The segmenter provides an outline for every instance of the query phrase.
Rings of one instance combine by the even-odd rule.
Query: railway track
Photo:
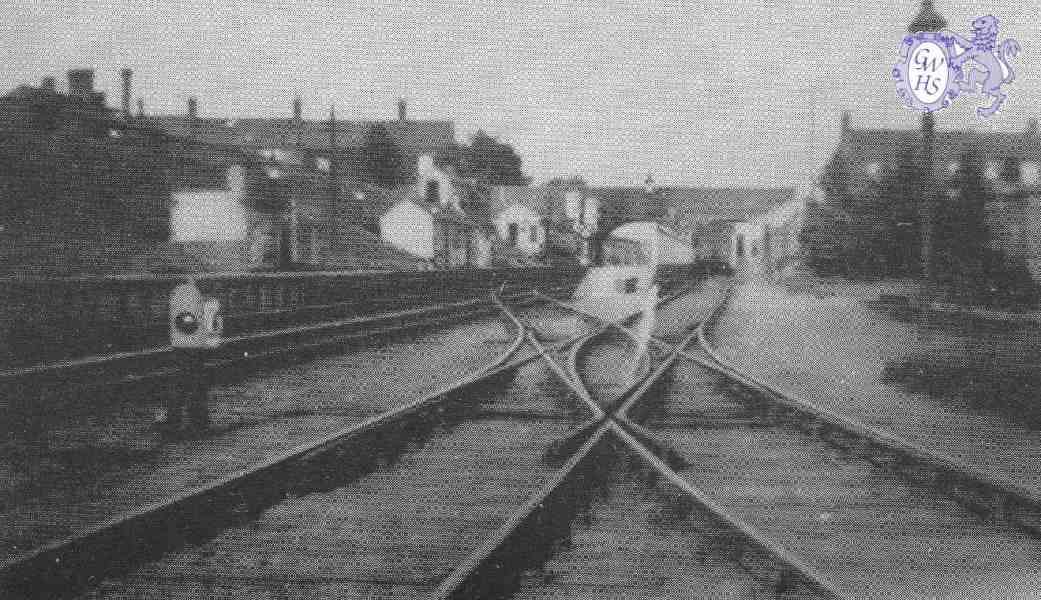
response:
[[[883,448],[881,431],[867,444],[817,415],[810,419],[771,389],[715,359],[708,342],[715,313],[695,328],[679,319],[655,332],[647,359],[633,360],[638,341],[627,324],[609,324],[578,312],[563,335],[560,317],[518,316],[507,302],[494,301],[517,330],[513,344],[494,365],[444,390],[186,498],[38,552],[3,568],[6,589],[36,597],[52,597],[72,588],[92,597],[299,596],[476,598],[627,597],[825,598],[943,596],[970,589],[987,596],[1036,588],[1041,562],[1037,540],[1013,520],[981,512],[940,475],[922,476],[932,463],[914,465],[891,460],[899,445]],[[666,311],[679,294],[659,304]],[[156,548],[141,541],[163,539]]]
[[[554,597],[599,598],[624,591],[626,597],[760,597],[793,594],[799,597],[837,597],[837,593],[812,570],[750,526],[731,515],[682,478],[665,461],[671,457],[668,444],[628,419],[628,412],[659,384],[678,356],[676,350],[642,364],[633,360],[631,350],[640,343],[624,328],[603,330],[585,338],[570,355],[570,368],[554,368],[578,398],[582,398],[598,418],[587,426],[585,442],[571,455],[556,476],[511,517],[488,543],[458,568],[439,589],[437,598]],[[621,380],[605,381],[610,374],[621,374]],[[629,346],[628,360],[618,346]],[[583,524],[577,534],[572,530],[576,521]],[[603,546],[622,535],[624,540]],[[679,347],[694,339],[689,334]]]
[[[231,328],[232,334],[226,337],[220,349],[213,352],[208,364],[225,378],[235,377],[247,370],[262,369],[276,362],[308,360],[321,353],[341,349],[346,345],[402,332],[412,331],[475,319],[493,313],[496,309],[486,298],[477,298],[462,301],[351,318],[333,318],[341,306],[306,307],[293,311],[278,311],[237,316],[242,322]],[[0,392],[10,389],[8,411],[32,413],[37,397],[51,395],[68,395],[71,389],[80,394],[85,390],[114,389],[161,383],[180,375],[184,367],[175,360],[173,350],[169,346],[92,356],[0,371]],[[522,303],[531,294],[514,292],[511,297]]]
[[[556,436],[540,435],[532,439],[529,422],[546,420],[537,409],[513,411],[499,399],[496,405],[497,390],[538,356],[534,354],[521,355],[526,331],[518,330],[516,339],[494,364],[437,392],[351,428],[346,429],[191,492],[117,518],[15,558],[0,567],[0,587],[13,595],[29,597],[66,597],[94,585],[107,576],[116,576],[184,545],[212,537],[235,522],[250,521],[266,508],[278,505],[287,496],[296,496],[329,486],[333,482],[346,483],[375,472],[411,448],[434,436],[433,430],[449,429],[465,420],[464,416],[488,420],[515,419],[523,425],[516,431],[527,431],[520,438],[552,442]],[[544,318],[533,320],[548,330],[565,331],[560,319]],[[471,435],[469,439],[488,439],[489,432]],[[559,345],[567,348],[575,340],[563,340]],[[492,458],[513,452],[499,451]],[[560,418],[549,420],[557,428]],[[498,409],[487,409],[489,402]],[[547,403],[552,394],[544,394]]]
[[[662,446],[676,467],[677,485],[687,484],[732,519],[747,526],[774,546],[776,556],[784,556],[823,583],[829,594],[842,597],[1029,597],[1041,578],[1041,559],[1036,528],[1028,520],[1030,499],[1014,484],[999,481],[946,456],[937,456],[896,437],[820,410],[802,399],[784,395],[720,360],[708,342],[714,316],[697,328],[698,348],[687,350],[689,340],[659,338],[654,345],[683,359],[674,369],[655,402],[627,402],[618,415],[647,423],[644,438],[669,441]]]

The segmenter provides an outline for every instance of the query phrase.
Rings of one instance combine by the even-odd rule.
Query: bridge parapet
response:
[[[534,288],[547,293],[555,287],[573,290],[584,273],[584,267],[557,267],[547,268],[464,269],[435,271],[381,271],[202,274],[192,277],[203,294],[220,299],[224,316],[224,334],[229,337],[478,298],[503,285],[517,290]],[[188,279],[185,275],[130,275],[59,278],[0,278],[0,372],[84,358],[165,348],[169,345],[168,315],[170,294],[174,287]],[[660,268],[662,278],[682,282],[692,278],[690,264]]]
[[[184,275],[139,275],[60,278],[4,278],[0,287],[0,370],[84,357],[168,346],[168,297],[174,286],[187,280]],[[230,336],[338,318],[347,318],[477,297],[503,284],[542,288],[581,277],[581,269],[476,269],[418,272],[391,272],[385,271],[204,274],[192,278],[204,293],[219,298],[225,308],[226,334]]]

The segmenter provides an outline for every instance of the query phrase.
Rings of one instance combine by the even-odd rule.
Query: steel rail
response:
[[[879,466],[890,468],[911,480],[941,491],[974,512],[1005,521],[1022,528],[1034,536],[1041,536],[1041,494],[1004,477],[985,472],[945,454],[925,447],[900,436],[872,427],[820,406],[796,394],[781,390],[723,357],[710,341],[707,330],[715,325],[725,306],[725,301],[707,322],[700,325],[697,332],[699,345],[706,359],[684,351],[682,356],[754,390],[781,409],[785,417],[798,423],[801,429],[826,441],[841,446]]]
[[[611,433],[623,442],[625,446],[676,487],[687,500],[697,505],[747,542],[736,546],[736,560],[761,579],[767,579],[779,593],[800,585],[820,597],[835,598],[843,597],[825,579],[780,546],[743,521],[731,515],[675,472],[631,433],[627,425],[638,431],[643,430],[629,421],[625,413],[643,397],[671,367],[685,346],[696,336],[696,331],[674,348],[663,363],[620,395],[611,413],[598,422],[590,422],[581,430],[591,432],[585,443],[575,451],[555,475],[508,518],[495,534],[450,573],[431,597],[437,599],[489,597],[490,591],[509,584],[502,580],[502,567],[512,564],[524,552],[517,547],[523,543],[524,527],[536,527],[552,519],[547,517],[547,512],[560,505],[570,485],[574,487],[583,467],[587,467],[595,450],[602,447]],[[605,322],[599,333],[584,337],[582,344],[588,343],[611,325]],[[757,550],[766,560],[753,561],[749,548]],[[580,378],[574,381],[583,388]]]
[[[563,383],[592,410],[594,417],[580,427],[577,432],[585,437],[585,442],[567,458],[563,466],[520,507],[516,510],[482,546],[472,553],[449,574],[431,597],[438,600],[490,597],[497,587],[507,585],[500,577],[500,565],[511,564],[523,543],[520,539],[526,527],[535,527],[552,517],[553,508],[563,502],[568,484],[572,483],[581,468],[586,468],[591,455],[606,442],[610,419],[597,402],[593,400],[581,381],[574,366],[582,346],[607,330],[611,325],[603,319],[596,319],[602,323],[595,332],[577,336],[567,341],[563,346],[574,344],[571,354],[571,374],[567,373],[523,323],[500,301],[500,309],[514,324],[525,332],[525,336],[536,348],[547,364]],[[577,444],[575,436],[568,436],[563,445]]]
[[[663,477],[681,493],[683,499],[694,503],[740,537],[745,542],[735,544],[732,538],[730,542],[734,553],[729,556],[760,579],[769,581],[778,595],[788,593],[799,587],[811,592],[815,597],[832,598],[845,598],[842,594],[825,578],[784,548],[729,512],[671,468],[653,452],[648,449],[624,427],[614,421],[609,421],[607,425],[618,438],[655,473]]]
[[[549,353],[547,349],[528,326],[522,323],[510,309],[499,299],[497,295],[493,294],[491,299],[498,307],[514,324],[522,332],[524,337],[536,350],[538,354],[543,360],[566,386],[584,402],[597,420],[607,415],[601,408],[590,396],[583,386],[579,384],[578,380],[572,378]]]
[[[610,419],[601,419],[583,445],[571,455],[563,466],[520,507],[504,523],[482,546],[472,553],[449,574],[430,598],[437,600],[485,598],[499,596],[494,591],[509,586],[502,569],[513,566],[516,572],[515,562],[524,562],[524,556],[539,550],[532,547],[532,539],[524,539],[525,530],[546,525],[554,519],[564,519],[561,508],[567,509],[567,503],[573,502],[582,491],[570,489],[578,485],[579,475],[583,470],[595,467],[591,460],[606,443]]]
[[[337,345],[350,340],[369,338],[377,334],[414,329],[479,315],[491,307],[486,300],[478,298],[466,301],[293,327],[226,338],[222,348],[215,351],[211,364],[224,365],[262,360]],[[23,386],[40,380],[57,381],[66,386],[71,378],[78,387],[104,387],[173,376],[184,368],[169,363],[174,351],[170,346],[135,351],[100,355],[0,371],[0,386]],[[284,346],[272,346],[281,342],[290,342],[298,338],[311,338]],[[523,301],[530,294],[518,294],[517,299]]]
[[[128,555],[138,546],[151,545],[172,536],[178,539],[190,535],[194,522],[211,514],[219,506],[236,503],[236,498],[249,496],[250,491],[273,485],[276,489],[292,488],[293,469],[306,471],[303,465],[360,441],[369,440],[376,434],[398,424],[422,417],[460,391],[504,375],[535,359],[537,355],[515,357],[525,342],[524,332],[518,330],[512,344],[490,364],[410,403],[373,417],[361,423],[332,433],[200,487],[122,514],[61,539],[30,550],[0,564],[0,590],[29,597],[50,597],[56,593],[84,587],[92,579],[111,572],[114,564],[123,564],[136,558]],[[185,530],[185,536],[177,536],[175,530]]]
[[[629,448],[646,462],[648,466],[674,484],[692,501],[750,542],[750,546],[763,552],[768,560],[757,562],[757,572],[768,571],[770,579],[778,592],[797,582],[817,595],[829,598],[842,598],[842,594],[825,578],[779,544],[711,500],[709,496],[678,474],[661,457],[680,463],[682,455],[668,447],[666,443],[655,439],[641,426],[629,419],[628,414],[648,393],[685,353],[684,349],[701,335],[703,324],[699,323],[697,328],[677,344],[670,344],[651,335],[652,340],[668,350],[668,354],[653,372],[620,397],[612,411],[608,422],[611,429]],[[719,313],[730,293],[729,288],[724,298],[712,311],[713,317]],[[619,329],[635,339],[635,332],[625,326],[609,325]],[[744,558],[747,545],[737,545],[739,560]],[[573,307],[579,313],[595,316]]]
[[[698,337],[698,330],[689,334],[680,342],[674,345],[656,370],[624,399],[612,413],[611,430],[654,471],[668,480],[688,498],[708,513],[751,543],[733,546],[737,551],[736,559],[742,564],[749,546],[765,554],[766,559],[757,561],[755,571],[763,578],[771,580],[776,591],[782,591],[797,583],[818,595],[829,598],[842,598],[841,594],[827,580],[778,543],[772,540],[716,503],[705,493],[675,472],[658,454],[672,454],[671,458],[677,458],[674,453],[662,448],[655,452],[648,448],[645,438],[650,435],[641,426],[629,420],[628,413],[673,366],[686,347]],[[770,577],[762,577],[764,569],[769,573]]]

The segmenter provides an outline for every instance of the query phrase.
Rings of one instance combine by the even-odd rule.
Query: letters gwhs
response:
[[[923,95],[928,97],[932,97],[943,91],[948,76],[947,61],[946,57],[941,51],[933,52],[934,49],[939,51],[939,47],[927,43],[921,45],[915,52],[913,59],[914,71],[917,75],[913,85],[912,92],[921,99]]]

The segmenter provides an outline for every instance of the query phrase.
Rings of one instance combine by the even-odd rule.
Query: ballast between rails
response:
[[[685,357],[759,392],[766,398],[772,400],[787,418],[797,421],[803,430],[843,447],[879,466],[891,468],[911,480],[940,489],[970,510],[1013,523],[1035,536],[1041,536],[1041,497],[1035,492],[1009,480],[983,472],[977,468],[888,432],[879,430],[818,406],[810,401],[771,385],[724,358],[710,342],[710,331],[727,305],[725,301],[713,313],[708,322],[700,325],[697,332],[700,349],[707,355],[707,359],[687,353]]]
[[[413,421],[423,421],[428,414],[468,387],[492,381],[535,359],[537,355],[515,356],[524,344],[524,330],[518,330],[512,344],[487,366],[413,402],[369,419],[362,423],[330,434],[317,441],[303,445],[199,488],[119,516],[63,539],[30,551],[0,566],[0,590],[4,590],[12,597],[46,598],[67,594],[69,590],[80,589],[104,576],[121,570],[138,557],[155,553],[154,544],[167,545],[172,540],[189,538],[198,527],[200,516],[235,512],[233,507],[261,490],[270,497],[282,496],[280,490],[293,490],[295,477],[308,470],[306,465],[364,441],[378,445],[391,428]],[[377,451],[367,447],[364,452]]]
[[[558,472],[506,521],[496,534],[449,575],[432,598],[441,600],[492,596],[509,584],[503,581],[503,568],[523,569],[526,557],[534,551],[529,546],[547,541],[529,529],[550,526],[570,514],[581,490],[580,482],[595,465],[592,459],[602,452],[611,434],[643,461],[647,468],[668,481],[676,492],[675,502],[698,505],[743,541],[733,545],[736,552],[734,557],[752,573],[780,592],[800,588],[814,597],[831,598],[843,597],[826,579],[751,526],[730,514],[685,480],[628,430],[639,430],[626,414],[670,369],[683,350],[697,336],[695,331],[674,348],[660,365],[634,383],[621,394],[609,413],[600,410],[595,421],[579,429],[579,433],[588,433],[588,438],[568,459]],[[551,370],[585,402],[598,410],[578,376],[578,362],[584,347],[611,327],[616,327],[637,341],[630,329],[621,323],[610,323],[602,320],[598,332],[583,337],[569,355],[569,373],[558,365]],[[523,326],[504,304],[501,309],[519,326]],[[682,295],[681,291],[659,302],[658,307]],[[596,317],[565,304],[557,303],[587,317]],[[556,363],[550,355],[540,351],[540,355],[548,363]]]

